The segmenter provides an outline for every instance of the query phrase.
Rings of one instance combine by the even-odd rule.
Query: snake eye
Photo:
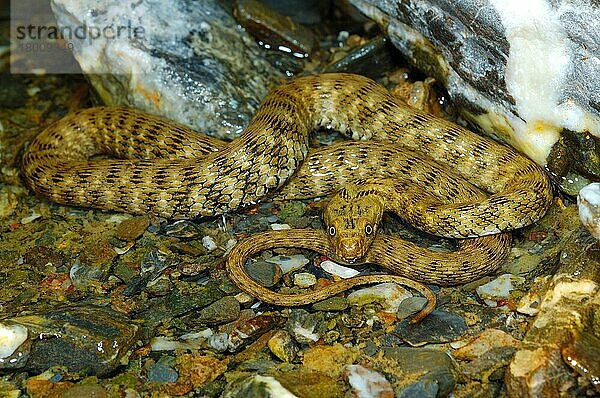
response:
[[[329,235],[331,236],[335,236],[336,234],[336,228],[334,226],[330,226],[328,230]]]
[[[367,235],[371,235],[373,232],[373,227],[369,224],[368,223],[365,227],[365,232]]]

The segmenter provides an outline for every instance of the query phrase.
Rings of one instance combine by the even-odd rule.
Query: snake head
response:
[[[364,258],[374,239],[380,223],[384,209],[382,200],[374,191],[354,186],[346,186],[332,197],[327,206],[324,213],[324,221],[330,246],[339,259],[347,263],[355,263]]]

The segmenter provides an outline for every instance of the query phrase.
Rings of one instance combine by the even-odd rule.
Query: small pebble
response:
[[[338,264],[330,260],[326,260],[322,262],[321,261],[320,265],[322,269],[331,274],[338,276],[343,279],[347,279],[355,276],[359,274],[360,272],[352,268],[346,267]]]
[[[168,356],[163,356],[153,365],[149,368],[148,373],[148,379],[151,381],[165,383],[170,383],[174,382],[178,380],[179,376],[178,372],[172,367],[175,362],[175,358]]]
[[[390,398],[394,396],[394,391],[389,381],[381,374],[373,370],[360,365],[348,365],[346,368],[346,373],[348,381],[352,388],[353,396],[357,398]]]
[[[26,327],[19,325],[11,325],[11,326],[0,323],[0,359],[8,358],[24,343],[28,336],[28,331]]]
[[[452,355],[457,359],[466,360],[472,360],[480,356],[491,349],[497,347],[515,347],[521,342],[504,331],[497,329],[487,329],[476,336],[469,338],[466,345],[454,351]]]
[[[406,298],[402,301],[398,310],[396,313],[396,317],[401,320],[407,318],[421,310],[427,303],[429,301],[424,297],[416,296]]]
[[[376,302],[381,304],[386,312],[396,313],[400,307],[403,300],[413,295],[410,292],[402,287],[394,283],[382,283],[377,285],[357,290],[348,295],[348,302],[352,305],[362,306],[371,303]]]
[[[497,307],[497,302],[500,300],[505,300],[510,298],[510,292],[515,289],[515,285],[525,283],[525,278],[516,276],[511,274],[505,274],[481,286],[476,289],[478,295],[491,307]]]
[[[305,256],[301,254],[286,256],[276,256],[266,259],[265,261],[279,265],[280,268],[283,274],[285,274],[291,271],[299,269],[305,266],[309,261]]]
[[[296,355],[299,349],[297,345],[292,338],[291,334],[284,330],[278,330],[269,340],[267,344],[272,353],[283,362],[292,362]]]
[[[128,219],[121,222],[117,227],[115,231],[115,237],[121,240],[126,241],[132,241],[136,239],[142,235],[148,227],[150,223],[148,217],[133,217]]]
[[[316,284],[317,280],[317,279],[314,274],[308,273],[296,273],[293,280],[295,285],[301,288],[307,288],[312,286]]]
[[[527,315],[534,316],[538,314],[540,310],[541,302],[541,297],[536,293],[531,292],[527,292],[520,300],[516,308],[517,312]]]
[[[202,238],[202,245],[210,252],[216,249],[217,248],[217,244],[216,243],[212,237],[207,235]]]
[[[291,229],[290,224],[274,223],[270,225],[270,226],[272,230],[287,230]]]
[[[257,261],[248,263],[245,267],[246,271],[251,278],[258,282],[262,285],[266,287],[271,287],[277,284],[281,278],[282,274],[281,269],[278,265],[271,262],[260,260]]]
[[[202,309],[198,313],[194,318],[194,322],[202,324],[220,324],[235,320],[238,316],[240,312],[240,303],[232,296],[226,296]]]
[[[348,300],[344,297],[335,296],[315,303],[312,306],[313,309],[319,311],[342,311],[348,308]]]
[[[595,238],[600,240],[600,183],[592,183],[581,189],[577,197],[577,201],[580,219],[584,225]]]
[[[23,224],[27,224],[41,217],[42,217],[42,215],[37,213],[35,210],[32,210],[32,214],[21,219],[21,223]]]
[[[428,343],[446,343],[457,339],[467,332],[468,328],[464,319],[459,315],[440,309],[436,309],[417,324],[410,324],[408,319],[403,320],[395,328],[393,334],[399,337],[406,342],[414,346],[419,346]]]

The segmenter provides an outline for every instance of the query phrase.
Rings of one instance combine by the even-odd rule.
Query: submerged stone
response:
[[[21,365],[26,371],[41,372],[52,366],[63,366],[74,372],[80,372],[102,376],[111,372],[124,361],[126,361],[134,345],[140,337],[139,333],[141,328],[124,315],[105,307],[89,306],[72,307],[51,311],[45,314],[21,316],[5,320],[5,325],[18,326],[27,330],[29,344],[23,345],[26,349],[27,362]]]

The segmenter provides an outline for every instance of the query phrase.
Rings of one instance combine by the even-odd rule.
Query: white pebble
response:
[[[270,226],[272,230],[287,230],[291,229],[290,225],[286,224],[276,223],[274,223],[270,225]]]
[[[579,215],[582,222],[586,227],[592,236],[600,240],[600,183],[591,183],[580,190],[577,199]]]
[[[390,382],[381,374],[373,370],[360,365],[348,365],[346,368],[346,373],[348,381],[352,388],[353,396],[359,398],[377,398],[392,397],[394,396],[394,392]]]
[[[210,252],[216,249],[217,248],[217,244],[216,243],[212,237],[207,235],[202,238],[202,243],[205,248]]]
[[[352,268],[343,266],[334,262],[329,260],[326,260],[322,262],[321,261],[320,265],[322,269],[331,274],[338,276],[343,279],[347,279],[355,276],[359,274],[360,272]]]
[[[35,210],[33,210],[31,215],[28,216],[21,219],[21,223],[23,224],[27,224],[37,219],[38,218],[42,217],[42,215],[37,213]]]
[[[483,285],[479,286],[476,290],[477,294],[485,301],[488,306],[497,307],[497,301],[503,299],[509,299],[511,290],[514,290],[514,284],[523,283],[526,279],[510,274],[503,274],[497,278]]]
[[[308,264],[309,260],[305,256],[301,254],[285,256],[275,256],[265,260],[265,261],[279,265],[283,274],[285,274],[291,271],[302,268],[304,265]]]
[[[0,360],[7,358],[14,354],[17,349],[24,343],[28,336],[28,332],[26,327],[20,325],[16,325],[10,326],[0,323]]]
[[[383,308],[386,312],[395,313],[399,310],[403,300],[413,296],[410,292],[404,288],[394,283],[388,282],[365,288],[355,291],[347,296],[348,302],[352,305],[363,305],[375,302],[382,304]]]
[[[299,287],[302,288],[307,288],[316,284],[317,280],[316,276],[311,273],[308,273],[304,272],[302,273],[298,273],[294,274],[294,284]]]

